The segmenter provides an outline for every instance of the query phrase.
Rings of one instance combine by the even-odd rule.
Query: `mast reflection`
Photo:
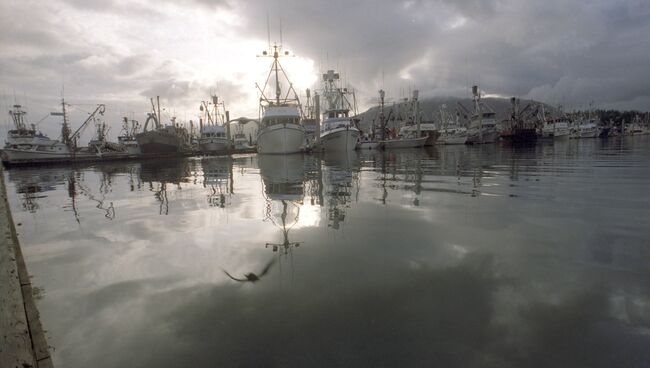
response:
[[[182,189],[181,183],[187,183],[191,175],[191,161],[184,159],[176,159],[161,161],[146,161],[142,162],[142,168],[140,172],[140,178],[142,182],[147,183],[149,191],[153,193],[154,197],[159,203],[159,215],[167,215],[169,212],[169,200],[167,190],[168,184],[175,185],[179,191]]]
[[[258,160],[264,188],[265,207],[264,212],[264,221],[269,221],[281,230],[283,235],[283,241],[279,243],[268,242],[265,246],[282,255],[288,255],[294,248],[299,247],[302,241],[289,241],[289,231],[299,222],[300,210],[304,200],[305,189],[304,185],[305,171],[305,160],[303,154],[292,154],[290,155],[259,155]]]

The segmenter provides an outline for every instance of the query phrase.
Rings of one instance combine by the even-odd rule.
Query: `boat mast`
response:
[[[161,121],[160,107],[160,103],[159,96],[157,96],[157,110],[158,108],[157,114],[156,125],[156,129],[160,129]]]
[[[414,117],[416,121],[417,127],[417,137],[419,138],[421,134],[421,117],[419,109],[419,91],[414,89],[413,94],[414,113]]]
[[[379,115],[380,120],[380,124],[381,130],[380,134],[381,140],[385,140],[385,129],[384,108],[384,101],[385,93],[384,89],[379,91],[380,97],[380,117]]]
[[[274,45],[274,54],[273,56],[274,60],[273,64],[275,73],[276,91],[276,105],[280,106],[280,99],[281,91],[279,82],[278,61],[278,53],[277,49],[278,49],[277,45]]]
[[[474,99],[476,115],[477,113],[479,120],[479,143],[483,143],[482,119],[482,115],[480,107],[480,93],[478,89],[478,86],[474,85],[476,86],[472,86],[473,99]]]
[[[71,131],[68,124],[67,116],[64,99],[62,97],[62,114],[63,118],[62,133],[62,139],[63,143],[64,143],[70,147],[77,144],[75,144],[71,141],[71,137],[70,135]]]
[[[9,112],[12,117],[12,119],[17,130],[21,131],[22,130],[27,130],[27,128],[23,117],[26,113],[23,109],[22,111],[22,107],[23,106],[15,104],[17,105],[13,105],[14,110],[10,110]]]

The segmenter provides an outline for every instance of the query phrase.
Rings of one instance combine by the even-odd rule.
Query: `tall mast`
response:
[[[475,105],[475,109],[479,119],[479,139],[480,143],[483,143],[482,130],[482,115],[480,107],[480,93],[478,89],[478,86],[472,86],[472,91],[474,99]]]
[[[63,142],[69,146],[74,143],[70,141],[70,130],[67,119],[67,115],[66,111],[64,98],[62,98],[62,113],[63,117],[62,134],[62,138]]]
[[[384,89],[379,91],[380,97],[380,101],[381,105],[380,110],[380,122],[381,130],[380,137],[381,135],[381,140],[385,140],[385,130],[384,109],[384,101],[385,93]]]
[[[277,45],[274,45],[274,56],[273,54],[274,60],[275,77],[276,85],[276,105],[280,105],[280,98],[281,92],[279,83],[278,62],[278,56]]]
[[[157,113],[157,117],[156,121],[157,125],[156,128],[159,129],[161,125],[160,107],[159,95],[158,97],[157,95],[157,109],[158,109]]]

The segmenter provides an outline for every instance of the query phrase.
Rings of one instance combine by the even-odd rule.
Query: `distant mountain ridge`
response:
[[[435,97],[433,98],[424,98],[420,99],[420,110],[422,113],[422,122],[434,122],[438,123],[440,120],[439,109],[441,105],[446,104],[448,114],[455,116],[457,107],[460,102],[468,111],[472,112],[474,108],[472,99],[468,98],[444,97]],[[482,103],[490,107],[496,113],[497,121],[501,121],[509,118],[510,114],[511,103],[509,98],[482,98]],[[379,111],[379,106],[375,106],[358,115],[360,119],[360,126],[363,131],[368,131],[374,121],[378,119]],[[385,117],[395,108],[394,114],[398,111],[406,111],[410,103],[402,101],[398,103],[389,102],[385,104]],[[520,108],[525,107],[528,103],[543,104],[546,110],[553,114],[557,113],[557,109],[547,104],[537,101],[525,99],[520,99]],[[392,122],[388,122],[388,126],[392,128]],[[464,121],[462,115],[460,121]]]

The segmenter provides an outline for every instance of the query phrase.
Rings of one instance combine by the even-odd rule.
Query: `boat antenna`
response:
[[[157,98],[157,110],[158,110],[157,114],[156,125],[156,129],[159,129],[161,124],[160,106],[160,99],[158,95]]]
[[[266,17],[267,23],[267,34],[268,44],[268,48],[271,49],[270,34],[270,23],[268,9],[267,11]]]
[[[282,25],[282,17],[280,13],[279,18],[279,25],[280,41],[280,45],[284,44],[283,43]]]

